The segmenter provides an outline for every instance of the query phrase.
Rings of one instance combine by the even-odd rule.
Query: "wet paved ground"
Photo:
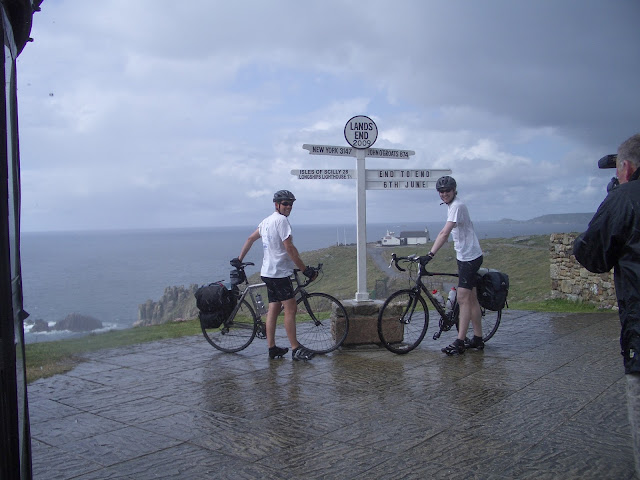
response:
[[[634,470],[623,373],[618,341],[619,323],[616,314],[573,315],[565,317],[520,311],[505,311],[500,329],[483,352],[470,352],[460,357],[447,357],[438,350],[453,339],[452,331],[433,342],[434,324],[419,349],[400,357],[377,347],[346,349],[303,363],[285,359],[268,361],[265,341],[256,339],[250,348],[236,355],[217,352],[200,335],[90,354],[74,371],[32,383],[29,387],[34,479],[193,479],[216,478],[278,479],[291,478],[362,479],[392,478],[563,479],[632,479]]]

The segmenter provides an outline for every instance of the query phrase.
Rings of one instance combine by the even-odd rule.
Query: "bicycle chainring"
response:
[[[449,318],[446,319],[446,320],[441,317],[439,321],[439,327],[441,331],[448,331],[452,328],[453,324]]]

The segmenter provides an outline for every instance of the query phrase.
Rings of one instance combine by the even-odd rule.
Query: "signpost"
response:
[[[398,150],[384,149],[380,149],[368,148],[366,155],[367,157],[388,158],[409,159],[410,156],[415,154],[415,152],[411,150]]]
[[[377,138],[378,132],[375,122],[366,116],[355,116],[350,119],[345,126],[344,133],[345,138],[349,144],[356,149],[365,149],[371,147],[375,142]]]
[[[317,155],[345,156],[349,156],[356,157],[355,149],[350,147],[339,146],[321,145],[316,145],[304,144],[303,148],[309,151],[310,154]]]
[[[327,180],[325,179],[336,180],[355,179],[357,174],[356,170],[346,169],[308,169],[304,170],[291,170],[291,174],[297,176],[300,180],[315,179],[320,179]]]
[[[366,170],[366,190],[404,190],[427,189],[434,189],[438,178],[442,176],[450,174],[452,170]]]
[[[377,125],[367,116],[354,116],[345,124],[344,135],[347,142],[356,149],[357,191],[356,203],[357,215],[357,229],[356,233],[357,255],[357,289],[355,297],[356,302],[370,300],[366,284],[366,196],[365,165],[366,149],[372,147],[378,136]]]
[[[351,147],[324,145],[303,144],[303,149],[308,150],[310,154],[315,155],[346,156],[357,157],[357,153],[358,149]],[[366,157],[386,158],[407,159],[416,152],[410,150],[384,149],[372,148],[366,148]]]
[[[345,124],[344,135],[350,147],[325,145],[304,144],[303,148],[309,151],[310,155],[323,155],[356,157],[356,170],[338,169],[321,169],[291,170],[291,174],[303,180],[312,179],[357,179],[356,207],[357,211],[357,290],[355,298],[356,302],[370,300],[366,284],[366,190],[415,190],[435,188],[436,181],[441,176],[450,174],[452,170],[365,170],[365,157],[400,159],[407,159],[416,152],[410,150],[378,149],[372,147],[377,139],[378,130],[374,121],[365,116],[354,116]]]

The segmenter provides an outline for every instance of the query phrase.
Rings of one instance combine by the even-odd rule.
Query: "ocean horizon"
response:
[[[209,284],[214,281],[228,279],[230,269],[229,260],[237,256],[244,242],[256,226],[138,230],[115,230],[63,232],[22,232],[21,237],[21,258],[24,308],[30,316],[27,322],[42,319],[51,326],[71,313],[93,316],[104,324],[103,330],[130,328],[138,318],[138,306],[148,300],[159,301],[167,287]],[[356,225],[298,225],[292,221],[294,243],[304,258],[304,252],[341,244],[356,244]],[[518,236],[584,231],[588,223],[534,223],[474,222],[478,238],[510,238]],[[389,231],[399,234],[403,231],[423,231],[428,228],[432,243],[442,226],[443,222],[409,223],[391,223],[367,225],[367,243],[376,243]],[[25,339],[28,343],[86,335],[63,332],[31,333],[25,325]],[[245,259],[255,263],[255,271],[259,271],[263,251],[256,243]]]

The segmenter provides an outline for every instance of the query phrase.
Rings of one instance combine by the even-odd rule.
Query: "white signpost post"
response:
[[[376,124],[367,116],[355,116],[349,120],[345,126],[344,133],[345,138],[351,147],[303,144],[303,148],[313,155],[349,156],[356,158],[356,170],[336,169],[321,169],[291,170],[291,174],[301,179],[357,179],[356,207],[357,211],[357,291],[355,297],[356,302],[367,301],[369,297],[366,282],[366,190],[402,190],[433,189],[437,180],[440,176],[451,174],[451,170],[365,170],[365,157],[400,159],[407,159],[416,152],[409,150],[379,149],[371,148],[377,139],[378,131]]]

